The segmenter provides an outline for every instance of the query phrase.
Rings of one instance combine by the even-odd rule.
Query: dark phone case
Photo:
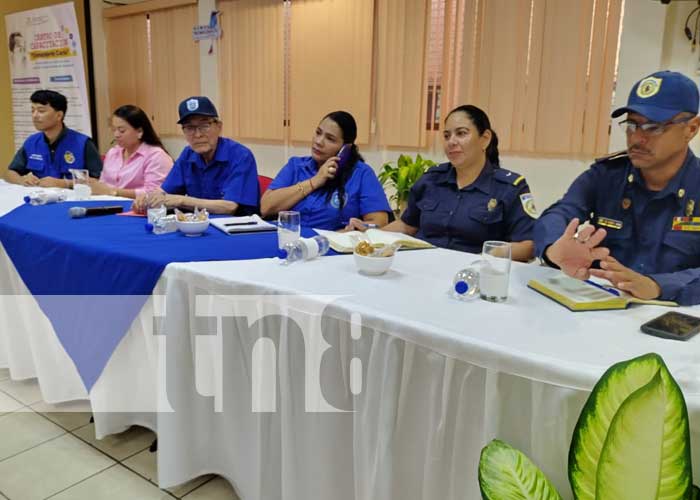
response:
[[[346,166],[350,159],[352,151],[352,144],[344,144],[338,154],[339,159],[338,164],[337,170],[339,171]]]
[[[695,335],[700,332],[700,323],[692,328],[690,332],[684,335],[680,335],[670,330],[660,328],[653,323],[655,323],[665,316],[670,315],[678,315],[687,317],[697,321],[700,318],[698,318],[680,313],[670,312],[664,314],[649,321],[641,326],[641,331],[647,334],[667,339],[686,341],[693,337]]]

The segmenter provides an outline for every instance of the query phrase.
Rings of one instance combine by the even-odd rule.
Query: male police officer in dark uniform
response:
[[[9,166],[6,178],[7,182],[30,186],[71,188],[69,169],[87,169],[91,177],[99,178],[102,168],[102,162],[96,146],[88,136],[68,128],[64,124],[64,119],[67,109],[67,100],[62,94],[49,90],[38,90],[31,95],[31,110],[33,123],[38,132],[27,138],[22,147],[18,150]]]
[[[700,126],[698,115],[698,88],[694,82],[679,72],[661,71],[644,78],[633,87],[626,106],[613,111],[613,119],[627,112],[626,120],[620,122],[627,134],[627,151],[598,160],[592,167],[577,178],[562,199],[544,212],[535,224],[536,253],[548,264],[560,267],[566,274],[583,280],[592,275],[609,280],[613,285],[639,298],[673,300],[685,305],[700,304],[700,163],[688,146]],[[578,227],[581,220],[589,221],[590,227]],[[591,268],[596,260],[600,260],[600,269]]]

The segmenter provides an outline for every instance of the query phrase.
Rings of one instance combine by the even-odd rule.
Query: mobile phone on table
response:
[[[337,155],[339,159],[337,163],[337,170],[339,171],[347,165],[350,159],[352,151],[352,144],[344,144],[339,151]]]
[[[700,331],[700,318],[693,316],[677,312],[668,312],[646,323],[641,326],[641,331],[648,334],[663,338],[677,340],[688,340]]]

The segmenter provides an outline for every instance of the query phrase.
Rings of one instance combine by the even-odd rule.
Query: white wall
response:
[[[692,55],[682,32],[683,23],[694,2],[675,2],[668,6],[652,0],[626,0],[620,46],[617,89],[610,110],[625,104],[630,89],[635,82],[644,76],[660,69],[672,69],[681,71],[697,80],[698,52]],[[562,159],[504,156],[502,160],[503,166],[526,176],[540,211],[547,207],[561,196],[576,176],[587,168],[593,158],[578,158]],[[96,86],[98,90],[98,121],[101,127],[100,137],[108,136],[106,125],[110,113],[106,89],[107,82],[104,52],[104,34],[102,28],[102,0],[90,0],[93,19],[93,42],[95,49]],[[284,164],[289,156],[309,154],[308,147],[280,146],[244,141],[255,155],[260,174],[273,177]],[[218,47],[214,46],[214,55],[207,54],[208,44],[201,44],[201,91],[218,103],[217,59]],[[401,152],[366,146],[362,152],[369,164],[378,170],[384,162],[394,160]],[[614,124],[611,135],[610,151],[625,149],[625,136]],[[199,0],[200,23],[205,24],[209,22],[209,12],[214,8],[215,0]],[[176,157],[185,145],[183,138],[165,138],[164,142],[170,153]],[[441,150],[421,152],[425,156],[439,162],[445,159]],[[102,56],[102,62],[98,62],[98,51]],[[107,142],[102,140],[103,149]]]

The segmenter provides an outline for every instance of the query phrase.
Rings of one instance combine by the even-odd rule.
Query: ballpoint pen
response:
[[[617,290],[611,287],[607,287],[605,286],[590,280],[585,280],[585,282],[593,286],[603,290],[616,296],[620,296],[620,292]]]
[[[362,225],[367,229],[373,228],[377,228],[378,227],[377,224],[371,223],[366,223],[362,222]],[[341,223],[342,225],[347,226],[349,223],[349,221],[342,221]]]

